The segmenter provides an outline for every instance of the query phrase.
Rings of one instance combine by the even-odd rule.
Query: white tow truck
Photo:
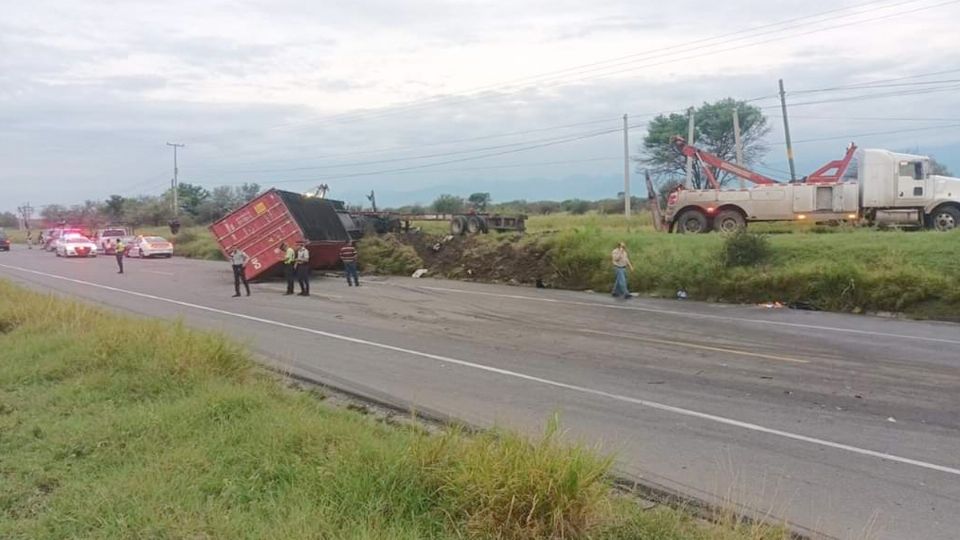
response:
[[[674,137],[673,144],[680,153],[693,159],[698,163],[710,187],[706,189],[686,189],[681,186],[668,195],[666,209],[654,220],[659,229],[682,233],[704,233],[713,230],[728,232],[744,228],[750,222],[769,221],[860,222],[932,229],[946,231],[960,227],[960,179],[931,174],[930,157],[873,149],[859,149],[851,143],[844,158],[829,163],[810,175],[796,182],[783,183],[729,162],[686,143],[681,137]],[[757,184],[750,189],[720,189],[716,174],[721,170]],[[652,183],[648,180],[648,189],[654,194]]]

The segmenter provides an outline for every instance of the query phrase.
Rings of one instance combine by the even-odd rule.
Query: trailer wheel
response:
[[[680,233],[688,233],[695,234],[708,232],[708,222],[706,216],[701,212],[697,210],[687,210],[680,215],[676,223],[676,230]]]
[[[452,235],[458,236],[464,234],[467,227],[467,221],[465,217],[461,216],[456,216],[451,219],[450,226],[450,231]]]
[[[717,214],[714,220],[714,229],[726,233],[732,233],[744,229],[746,225],[745,219],[741,213],[735,210],[723,210]]]
[[[483,228],[482,219],[476,216],[470,216],[467,221],[466,232],[469,234],[476,234],[482,232]]]
[[[928,224],[929,228],[939,231],[949,231],[960,227],[960,210],[951,206],[944,206],[934,211],[928,218]]]

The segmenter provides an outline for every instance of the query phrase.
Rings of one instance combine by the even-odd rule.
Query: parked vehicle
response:
[[[147,236],[139,235],[128,245],[125,255],[129,257],[135,255],[141,258],[158,257],[164,257],[169,258],[173,256],[174,245],[164,238],[157,236]]]
[[[246,267],[246,278],[253,279],[276,272],[281,268],[284,254],[277,248],[282,241],[295,248],[297,241],[304,240],[310,253],[310,265],[315,269],[339,267],[339,251],[345,244],[358,237],[362,232],[342,202],[319,197],[309,197],[296,193],[274,189],[270,189],[248,203],[211,225],[210,229],[225,256],[229,255],[236,246],[243,249],[251,259]]]
[[[711,188],[695,190],[679,188],[668,195],[662,224],[671,231],[697,233],[713,230],[734,231],[756,221],[864,221],[870,224],[884,224],[927,228],[944,231],[960,227],[960,179],[931,174],[929,157],[874,149],[859,150],[851,144],[844,158],[831,162],[798,182],[782,183],[724,160],[687,144],[681,137],[674,137],[674,144],[678,151],[698,162]],[[715,172],[722,170],[758,185],[750,189],[720,189]]]
[[[98,246],[102,253],[111,254],[115,253],[115,247],[117,239],[125,239],[131,237],[132,233],[126,227],[108,227],[97,231],[94,240]]]
[[[52,252],[56,251],[58,239],[68,236],[75,235],[83,236],[83,229],[68,227],[61,227],[59,228],[50,229],[44,232],[45,243],[43,247],[46,251]]]
[[[0,251],[4,251],[9,252],[11,244],[9,238],[4,230],[0,229]]]
[[[96,257],[98,253],[96,244],[88,238],[81,235],[75,235],[71,234],[58,239],[55,251],[57,257]]]

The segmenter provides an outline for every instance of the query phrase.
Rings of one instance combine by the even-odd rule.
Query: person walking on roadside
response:
[[[26,235],[26,243],[28,247],[28,249],[32,250],[33,245],[32,238],[32,233],[33,232],[28,229]]]
[[[632,272],[634,268],[629,258],[624,242],[619,242],[617,247],[612,252],[612,261],[615,272],[615,281],[612,293],[614,297],[621,297],[625,299],[631,298],[628,288],[626,276],[626,271],[628,267]]]
[[[301,240],[296,254],[296,271],[297,279],[300,290],[299,296],[310,296],[310,264],[309,266],[310,255],[309,251],[306,247],[305,242]]]
[[[286,291],[284,295],[294,295],[294,267],[296,256],[294,249],[286,244],[285,242],[281,242],[279,246],[280,251],[284,253],[283,264],[284,276],[286,283]]]
[[[242,283],[246,292],[246,296],[250,297],[250,288],[247,280],[245,276],[245,267],[249,259],[248,255],[239,247],[235,247],[231,253],[230,260],[233,272],[235,293],[232,297],[240,297],[240,284]]]
[[[355,286],[359,287],[357,264],[358,252],[354,246],[354,242],[351,241],[342,247],[340,251],[340,257],[345,269],[348,286]]]
[[[117,238],[115,245],[115,255],[119,270],[117,274],[124,274],[124,266],[123,264],[124,254],[126,247],[121,238]]]

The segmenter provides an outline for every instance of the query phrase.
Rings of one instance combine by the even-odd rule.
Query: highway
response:
[[[478,426],[500,425],[537,435],[554,413],[559,414],[569,440],[585,442],[615,455],[619,472],[712,502],[731,502],[836,538],[956,540],[960,531],[960,325],[656,299],[617,300],[607,295],[413,278],[364,278],[360,288],[348,288],[340,278],[314,278],[312,297],[283,296],[281,282],[254,283],[252,297],[234,298],[229,265],[210,261],[126,259],[126,274],[117,275],[113,256],[71,261],[17,245],[12,252],[0,254],[0,277],[36,290],[66,295],[137,315],[183,320],[192,326],[226,332],[281,369],[381,400],[453,417]]]

